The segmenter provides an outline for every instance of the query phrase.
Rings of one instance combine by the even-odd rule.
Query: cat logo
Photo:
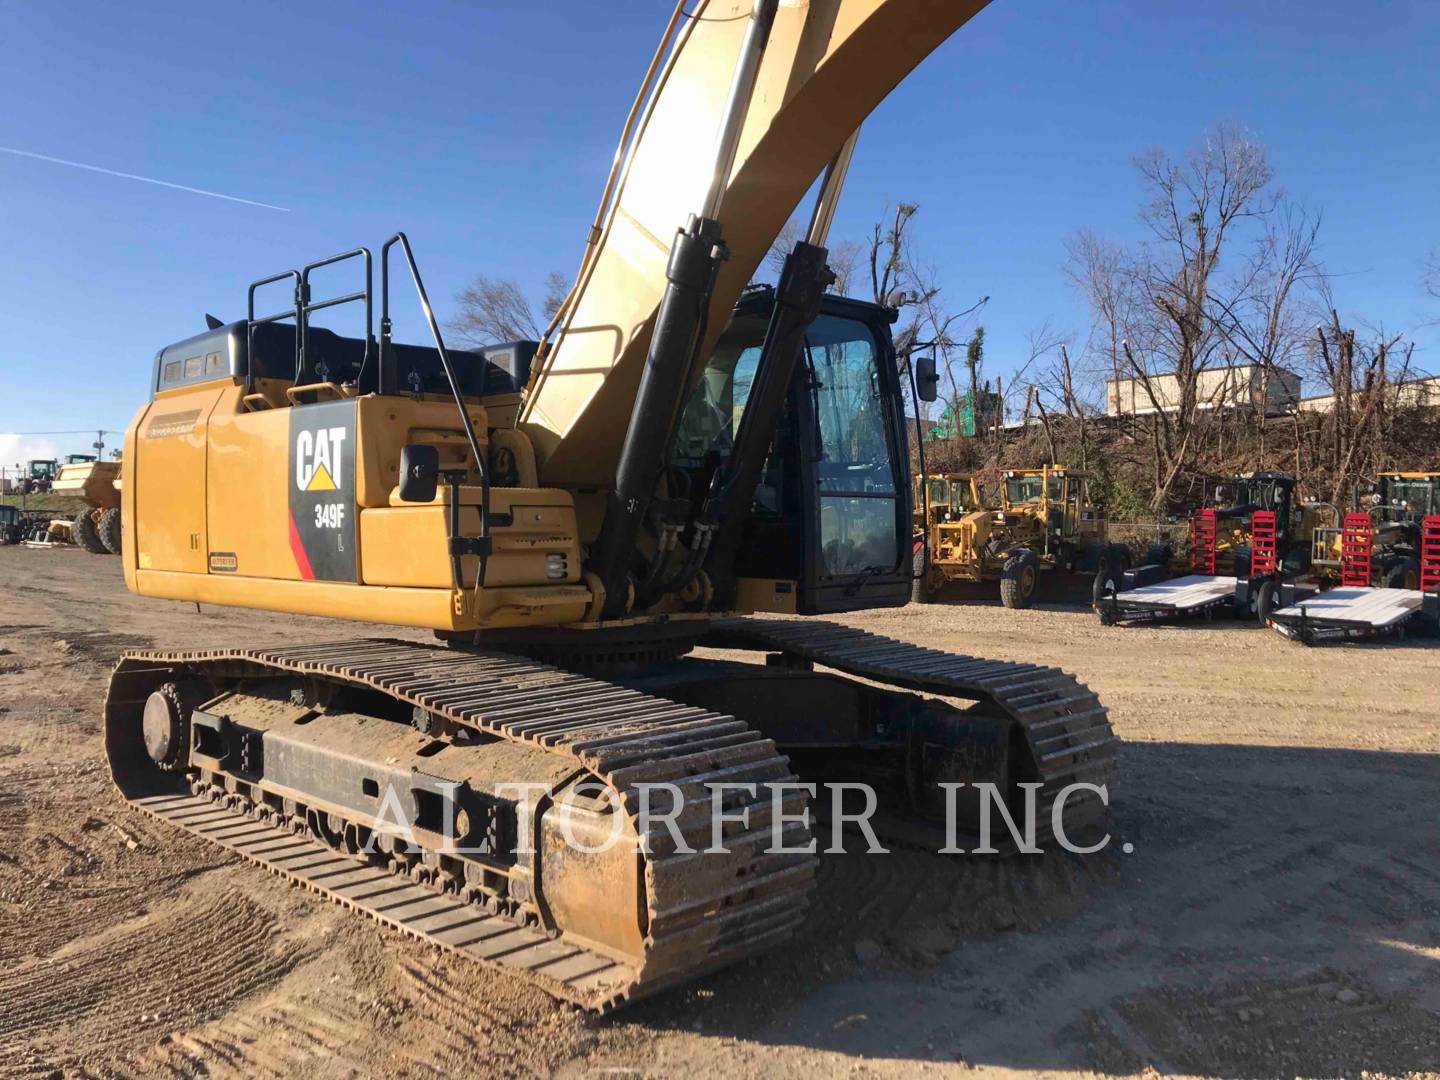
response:
[[[358,582],[356,519],[357,447],[357,406],[355,400],[338,400],[289,408],[290,446],[288,508],[288,533],[297,576],[302,580]]]
[[[299,491],[339,491],[344,483],[343,469],[344,461],[343,447],[347,434],[346,426],[301,429],[298,433],[295,446],[296,486]]]

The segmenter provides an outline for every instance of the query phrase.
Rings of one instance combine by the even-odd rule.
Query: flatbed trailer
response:
[[[1101,621],[1109,625],[1127,621],[1154,621],[1193,616],[1213,617],[1216,612],[1234,605],[1238,578],[1231,576],[1200,574],[1192,574],[1123,590],[1101,598],[1097,605]]]
[[[1440,633],[1440,516],[1428,516],[1422,520],[1419,588],[1372,587],[1370,523],[1367,514],[1346,514],[1342,540],[1342,578],[1340,586],[1321,592],[1307,586],[1284,586],[1280,606],[1270,613],[1267,622],[1285,637],[1308,644],[1402,636],[1413,628]]]
[[[1399,635],[1424,614],[1425,596],[1419,590],[1342,585],[1326,591],[1315,593],[1295,603],[1271,612],[1269,624],[1287,638],[1309,644]]]
[[[1097,580],[1095,608],[1102,625],[1199,617],[1209,619],[1218,614],[1242,616],[1250,610],[1260,613],[1282,580],[1277,547],[1277,516],[1273,511],[1257,510],[1253,516],[1252,545],[1247,576],[1217,574],[1217,517],[1213,508],[1196,512],[1191,518],[1190,535],[1189,575],[1166,577],[1172,570],[1168,565],[1148,565],[1124,572],[1118,582]]]

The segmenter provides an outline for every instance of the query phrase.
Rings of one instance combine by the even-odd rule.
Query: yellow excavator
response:
[[[1041,841],[1100,821],[1117,751],[1104,706],[1068,673],[950,654],[803,617],[905,604],[911,592],[911,491],[892,309],[829,295],[825,240],[860,122],[897,82],[983,5],[952,0],[706,0],[674,11],[628,118],[572,290],[543,338],[467,352],[446,348],[405,235],[254,282],[245,316],[160,350],[150,393],[126,432],[121,490],[125,582],[139,595],[432,629],[437,642],[376,638],[126,653],[114,672],[104,713],[111,775],[130,804],[419,938],[527,977],[554,994],[598,1011],[771,948],[801,925],[815,880],[819,813],[880,845],[972,850],[993,807],[1018,819],[1030,808]],[[773,288],[746,288],[775,234],[818,178],[813,218]],[[312,314],[344,303],[365,308],[365,334],[349,339],[310,323]],[[431,343],[395,340],[401,284],[413,288]],[[341,296],[314,296],[312,275],[352,268],[364,282]],[[914,363],[920,396],[935,395],[934,366]]]

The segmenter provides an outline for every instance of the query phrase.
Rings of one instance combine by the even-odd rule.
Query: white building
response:
[[[1440,407],[1440,376],[1425,376],[1398,384],[1394,389],[1396,404],[1402,408],[1422,406],[1427,407]],[[1334,408],[1334,396],[1329,393],[1315,396],[1303,398],[1298,402],[1298,408],[1303,411],[1328,412]]]
[[[1295,410],[1300,404],[1301,377],[1280,367],[1267,369],[1256,365],[1234,365],[1204,370],[1198,374],[1196,390],[1199,409],[1234,408],[1264,409],[1267,415],[1277,415]],[[1179,382],[1174,375],[1155,375],[1146,380],[1127,378],[1106,381],[1107,415],[1149,415],[1158,411],[1172,412],[1178,410],[1181,392]]]

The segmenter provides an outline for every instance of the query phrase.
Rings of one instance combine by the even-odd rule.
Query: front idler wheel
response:
[[[146,751],[152,761],[163,769],[170,770],[181,767],[188,761],[190,740],[190,714],[194,706],[187,703],[179,687],[174,682],[166,682],[150,694],[145,703],[142,719],[142,735]]]

